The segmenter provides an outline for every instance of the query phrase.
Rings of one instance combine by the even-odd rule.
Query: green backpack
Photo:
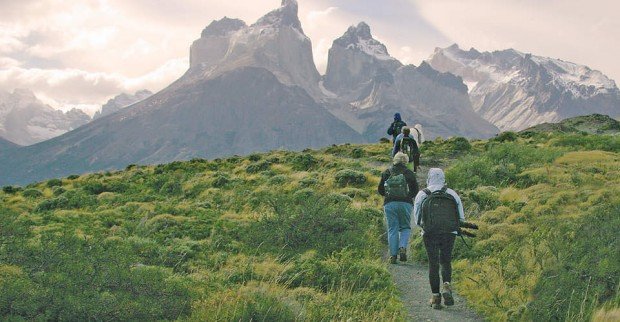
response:
[[[394,166],[390,170],[390,174],[389,178],[385,181],[384,185],[386,194],[387,197],[392,198],[398,199],[407,198],[409,195],[409,187],[403,172],[401,171],[395,171]]]
[[[423,190],[427,196],[423,201],[421,205],[421,211],[418,220],[418,225],[422,226],[424,233],[429,235],[445,233],[451,233],[459,230],[459,218],[456,201],[453,196],[446,192],[447,188],[443,187],[442,189],[432,192],[428,189]]]

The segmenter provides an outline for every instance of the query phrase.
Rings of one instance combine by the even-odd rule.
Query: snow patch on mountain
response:
[[[27,89],[16,89],[11,93],[0,90],[0,136],[12,142],[22,145],[29,145],[50,139],[74,129],[89,122],[91,118],[81,110],[73,109],[65,113],[49,106],[37,99],[33,92]]]
[[[467,85],[469,94],[474,110],[487,120],[503,130],[519,130],[545,122],[557,122],[565,118],[594,113],[604,114],[612,116],[620,115],[620,92],[615,82],[600,72],[585,66],[557,59],[537,56],[512,49],[490,52],[480,52],[472,48],[467,51],[461,50],[456,44],[446,48],[437,48],[428,61],[435,69],[460,76]]]

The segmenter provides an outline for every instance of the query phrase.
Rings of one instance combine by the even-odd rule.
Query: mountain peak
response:
[[[360,22],[357,26],[350,26],[344,34],[338,39],[334,40],[334,44],[339,45],[348,49],[357,49],[380,60],[395,60],[389,54],[385,45],[373,38],[369,25],[364,22]]]
[[[303,33],[300,21],[298,17],[298,4],[296,0],[282,0],[281,7],[270,12],[258,20],[253,26],[269,25],[282,26],[289,26],[294,28],[298,30]]]
[[[225,36],[231,33],[243,28],[247,26],[245,22],[239,19],[233,19],[226,17],[219,20],[212,21],[208,26],[204,28],[201,34],[201,37],[214,36]]]

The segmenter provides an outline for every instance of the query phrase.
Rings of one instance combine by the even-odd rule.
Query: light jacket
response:
[[[431,168],[428,173],[427,182],[427,188],[432,192],[442,189],[445,185],[445,175],[442,169],[436,168]],[[415,198],[414,205],[414,211],[413,209],[415,223],[417,224],[420,213],[423,200],[426,200],[427,195],[424,191],[420,190]],[[460,221],[465,221],[464,211],[461,199],[455,191],[449,188],[445,191],[449,194],[453,196],[456,201]],[[454,231],[453,233],[455,234],[458,232]]]

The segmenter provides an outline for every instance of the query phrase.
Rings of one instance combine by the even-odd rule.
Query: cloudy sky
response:
[[[15,88],[30,88],[41,99],[55,108],[67,109],[77,107],[93,111],[116,94],[144,89],[158,91],[179,77],[188,67],[189,46],[207,24],[224,16],[241,19],[250,24],[272,9],[279,7],[280,0],[0,0],[0,90],[11,91]],[[315,63],[321,73],[326,68],[327,52],[333,40],[341,35],[348,26],[364,21],[370,25],[374,36],[387,45],[390,54],[403,62],[417,65],[431,54],[435,47],[445,47],[455,43],[465,49],[473,47],[484,52],[509,48],[587,65],[604,73],[615,80],[620,80],[620,18],[620,1],[607,0],[299,0],[301,26],[313,42]]]

